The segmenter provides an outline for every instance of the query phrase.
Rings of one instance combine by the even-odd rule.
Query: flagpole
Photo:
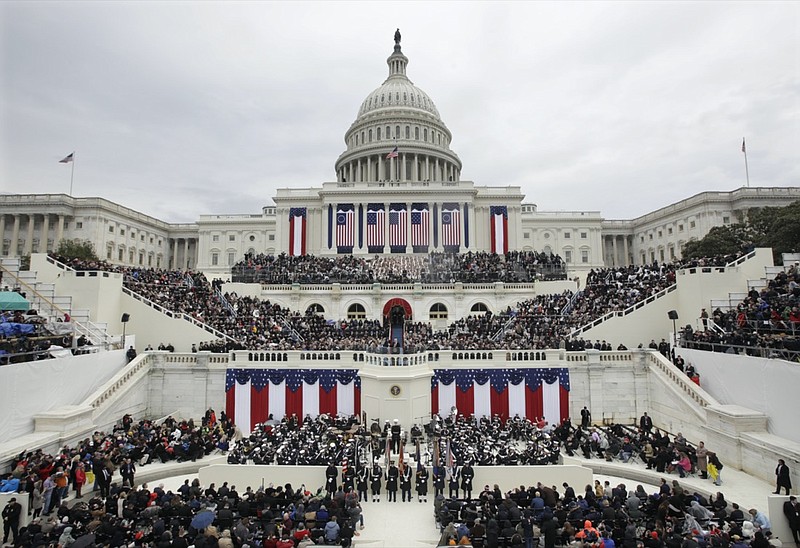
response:
[[[69,194],[71,198],[73,194],[74,168],[75,162],[75,154],[73,151],[72,157],[71,168],[70,189],[70,190]]]
[[[745,141],[745,138],[743,137],[742,151],[744,154],[744,159],[746,171],[746,181],[748,189],[750,187],[749,174],[749,170],[747,156]]]

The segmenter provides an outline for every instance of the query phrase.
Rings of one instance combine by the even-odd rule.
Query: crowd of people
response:
[[[223,352],[238,349],[271,350],[352,350],[385,353],[410,353],[436,350],[584,348],[597,346],[570,336],[576,329],[609,312],[622,310],[675,283],[675,272],[680,268],[725,264],[734,257],[591,270],[582,291],[539,295],[498,313],[473,314],[452,322],[446,329],[435,330],[429,322],[405,322],[402,340],[391,336],[386,322],[369,319],[330,319],[313,310],[303,312],[290,310],[268,300],[222,292],[220,280],[208,281],[199,273],[109,266],[101,262],[65,261],[73,268],[105,268],[123,273],[125,286],[169,310],[188,315],[213,327],[225,335],[225,339],[200,343],[200,349]],[[299,277],[342,276],[352,283],[376,281],[376,272],[384,279],[407,281],[422,279],[434,272],[461,280],[524,270],[532,266],[562,265],[560,257],[534,252],[512,252],[505,256],[483,253],[470,253],[459,255],[433,253],[426,257],[404,256],[369,259],[350,256],[334,257],[248,255],[243,263],[248,269],[257,269],[275,283],[290,283]],[[611,343],[605,343],[600,349],[611,349]]]
[[[800,263],[795,263],[769,281],[762,290],[750,289],[745,298],[733,308],[727,311],[717,308],[711,314],[701,313],[702,324],[696,331],[690,324],[682,331],[682,344],[689,348],[766,357],[777,357],[793,361],[800,361]]]
[[[393,284],[418,282],[427,283],[490,283],[497,282],[516,283],[546,280],[566,279],[565,263],[560,256],[542,252],[513,252],[498,254],[483,252],[471,252],[460,254],[433,252],[427,255],[382,255],[371,258],[361,258],[350,255],[333,257],[270,255],[247,253],[243,260],[232,267],[231,278],[234,282],[273,284],[369,284],[376,283]]]

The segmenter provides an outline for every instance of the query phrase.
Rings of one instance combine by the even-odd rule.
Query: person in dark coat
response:
[[[781,488],[785,488],[787,496],[792,488],[790,474],[790,470],[783,459],[779,459],[775,472],[776,476],[776,490],[773,494],[780,494]]]

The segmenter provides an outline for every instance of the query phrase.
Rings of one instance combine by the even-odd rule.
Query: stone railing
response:
[[[704,408],[714,405],[719,405],[716,399],[694,382],[684,373],[655,350],[647,350],[645,360],[650,369],[654,369],[667,378],[671,383],[700,408]]]

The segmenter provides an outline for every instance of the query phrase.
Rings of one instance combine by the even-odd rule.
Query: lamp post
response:
[[[672,310],[668,312],[668,318],[672,320],[673,324],[673,348],[677,347],[677,333],[676,322],[678,318],[678,314],[676,310]]]
[[[131,316],[127,313],[123,313],[121,318],[121,322],[123,325],[123,329],[121,345],[123,350],[125,350],[126,336],[126,326]]]

